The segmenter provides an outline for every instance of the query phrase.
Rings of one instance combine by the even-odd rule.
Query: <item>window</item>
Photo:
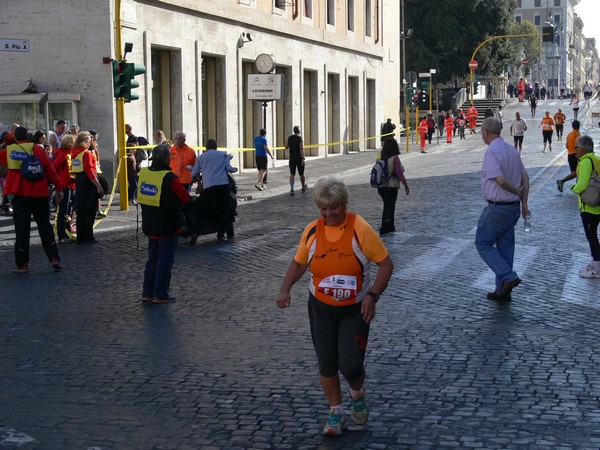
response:
[[[535,15],[534,18],[534,25],[539,26],[541,23],[541,16],[539,15]]]
[[[370,37],[371,35],[371,30],[372,12],[371,7],[372,9],[371,0],[365,0],[365,36]]]
[[[554,18],[554,24],[559,28],[560,28],[561,18],[561,16],[559,15],[555,15]]]
[[[522,8],[522,0],[517,0],[517,8]]]
[[[312,0],[304,0],[304,16],[308,18],[312,18]],[[300,0],[296,0],[298,1]]]
[[[541,0],[534,0],[534,7],[541,7]]]
[[[327,9],[326,13],[327,17],[327,24],[330,25],[335,25],[335,0],[327,0]]]
[[[286,9],[286,0],[274,0],[274,4],[275,8],[281,9],[284,10]]]
[[[522,17],[520,16],[515,16],[515,21],[517,24],[521,24],[522,20]]]
[[[561,5],[561,0],[554,0],[554,6],[556,7],[560,7]]]
[[[354,31],[354,0],[347,0],[347,30],[350,31]]]

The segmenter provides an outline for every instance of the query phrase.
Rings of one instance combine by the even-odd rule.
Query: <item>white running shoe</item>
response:
[[[585,278],[600,278],[600,269],[596,268],[593,262],[591,262],[585,267],[581,269],[580,269],[579,273],[580,277]]]

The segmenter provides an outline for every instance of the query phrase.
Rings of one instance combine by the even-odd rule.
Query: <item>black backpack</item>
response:
[[[21,175],[25,180],[33,182],[43,180],[44,176],[43,168],[40,159],[32,153],[26,152],[27,156],[22,160],[21,167]]]

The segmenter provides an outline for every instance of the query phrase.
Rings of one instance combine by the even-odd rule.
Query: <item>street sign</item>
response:
[[[469,69],[474,70],[476,70],[478,67],[478,62],[475,60],[471,60],[468,64]]]
[[[436,98],[439,99],[441,99],[443,95],[443,91],[439,89],[436,89],[434,93]]]
[[[247,79],[248,87],[247,98],[251,100],[260,100],[265,101],[280,100],[282,97],[283,74],[270,74],[249,74]]]
[[[431,77],[431,75],[428,71],[427,73],[419,73],[419,77],[422,78],[427,78]]]
[[[410,71],[406,73],[406,78],[408,85],[411,85],[416,82],[417,78],[417,74],[413,71]]]
[[[523,59],[522,62],[522,64],[527,65],[529,61],[527,60],[529,59]]]

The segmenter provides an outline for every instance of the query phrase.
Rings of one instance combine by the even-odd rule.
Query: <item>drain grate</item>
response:
[[[17,395],[27,391],[29,388],[28,384],[20,380],[12,378],[0,378],[0,398]]]

